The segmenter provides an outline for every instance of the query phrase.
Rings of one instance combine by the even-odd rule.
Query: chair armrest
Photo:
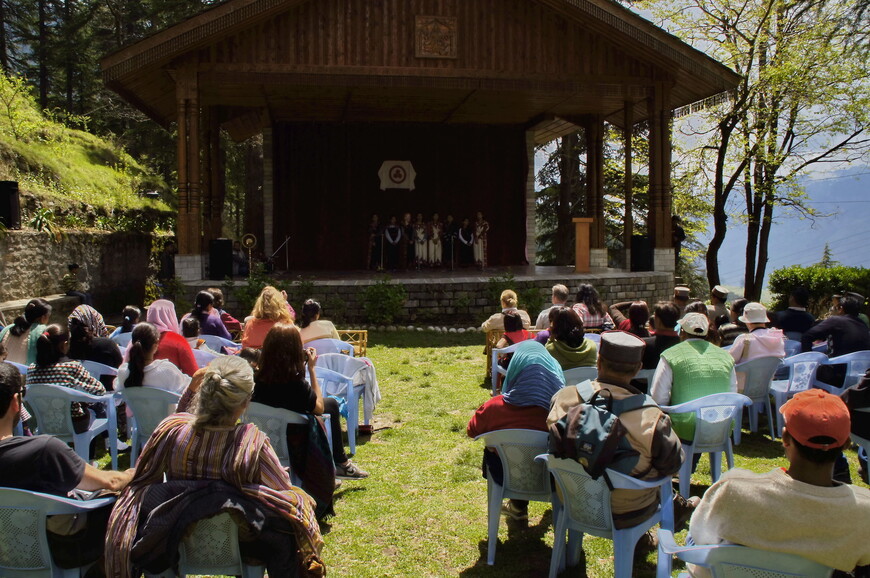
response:
[[[676,543],[675,538],[671,530],[660,528],[657,533],[659,544],[659,554],[676,555],[679,559],[688,563],[705,566],[709,566],[707,559],[711,551],[717,548],[727,547],[727,545],[690,545],[681,546]]]
[[[74,513],[82,511],[88,511],[97,509],[114,504],[116,498],[112,496],[90,500],[82,500],[33,492],[39,497],[52,502],[57,505],[47,509],[47,515],[53,515]]]

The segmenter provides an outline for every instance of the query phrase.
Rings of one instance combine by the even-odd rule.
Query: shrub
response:
[[[854,291],[866,296],[870,294],[870,270],[862,267],[847,267],[843,266],[825,267],[816,265],[812,266],[793,266],[775,270],[771,275],[769,281],[769,288],[773,295],[772,309],[784,309],[788,304],[788,297],[791,290],[798,286],[805,286],[810,294],[810,302],[808,308],[814,315],[818,316],[826,312],[830,305],[830,299],[831,295],[848,291]]]
[[[381,324],[392,323],[400,314],[408,293],[403,285],[391,283],[390,277],[385,276],[374,284],[365,288],[362,295],[363,307],[367,319],[370,323]]]

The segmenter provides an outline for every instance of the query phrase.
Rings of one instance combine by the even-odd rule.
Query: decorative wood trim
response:
[[[415,57],[421,59],[425,58],[432,59],[456,59],[458,55],[458,21],[457,17],[423,15],[415,15]]]

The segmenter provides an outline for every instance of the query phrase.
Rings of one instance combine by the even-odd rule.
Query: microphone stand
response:
[[[271,256],[269,259],[272,260],[278,252],[288,244],[290,236],[286,236],[285,240]],[[289,245],[285,253],[285,270],[289,272]]]

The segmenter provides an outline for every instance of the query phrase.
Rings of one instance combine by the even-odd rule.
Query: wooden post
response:
[[[201,200],[198,87],[195,67],[187,64],[176,72],[176,95],[178,106],[178,130],[177,145],[178,167],[178,201],[179,213],[177,229],[178,251],[180,255],[201,255]]]
[[[630,250],[633,231],[633,185],[632,162],[633,103],[625,100],[623,136],[624,140],[624,226],[623,235],[624,249]],[[630,263],[626,263],[626,268],[630,267]]]
[[[573,218],[572,221],[575,225],[575,267],[574,271],[578,273],[586,273],[590,272],[590,226],[594,223],[594,218]]]
[[[671,125],[669,104],[670,86],[665,83],[656,83],[654,95],[648,102],[650,125],[650,156],[649,211],[648,226],[653,248],[668,248],[673,246],[671,230],[671,140],[670,129]]]

